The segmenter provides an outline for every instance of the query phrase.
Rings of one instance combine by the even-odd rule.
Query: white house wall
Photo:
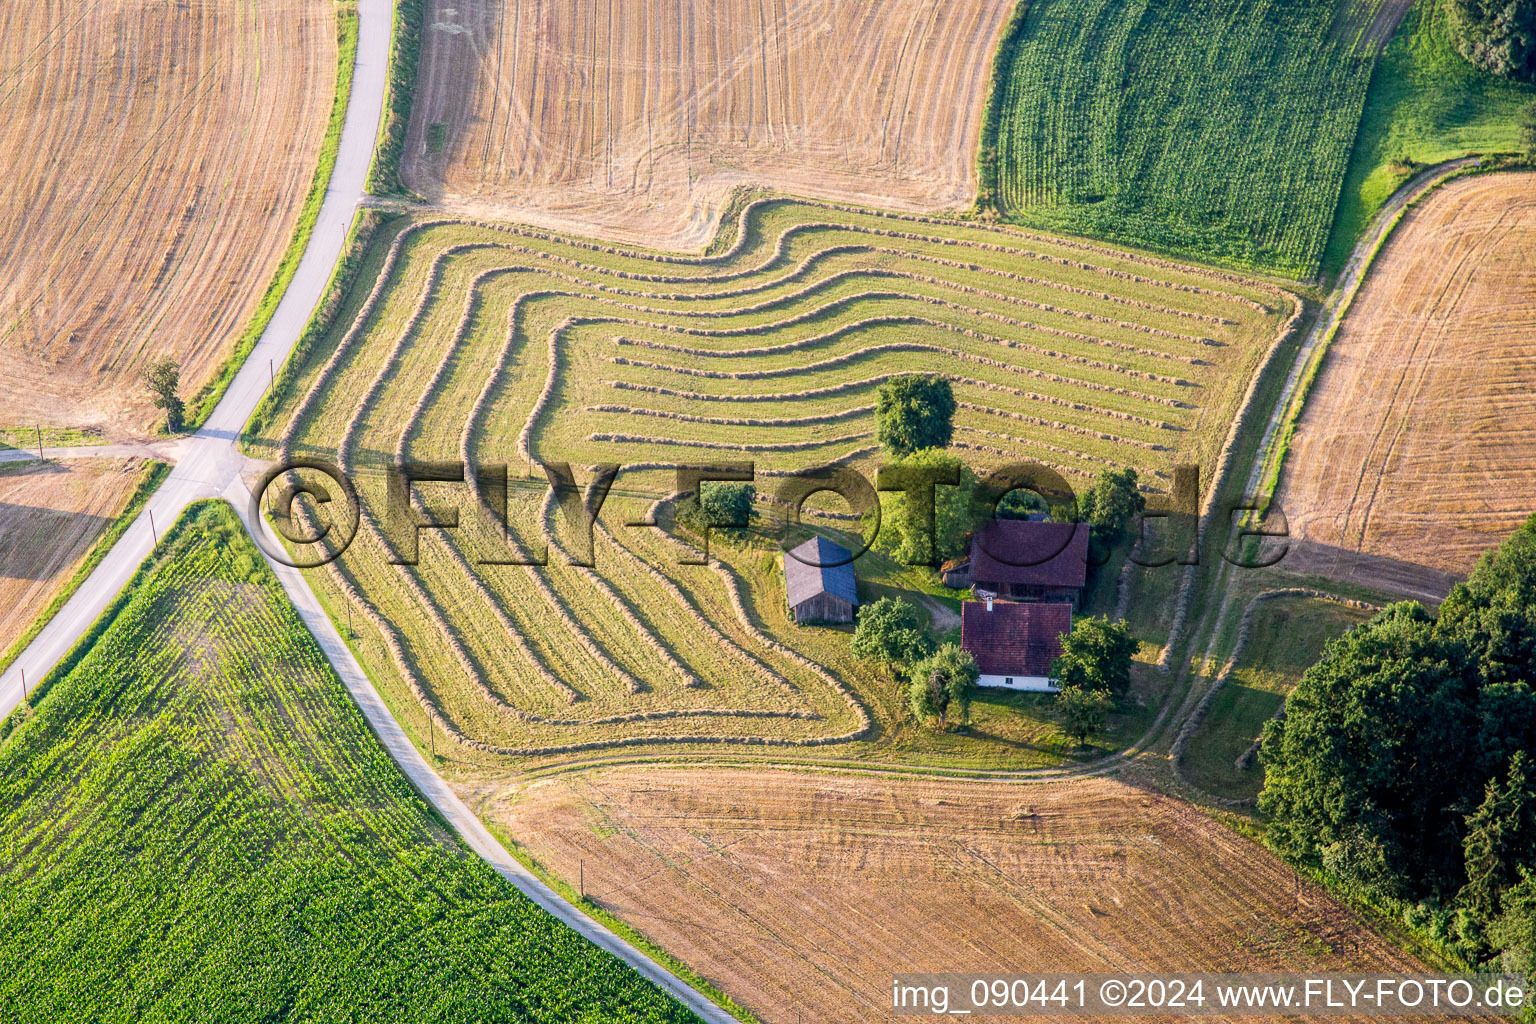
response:
[[[977,681],[978,686],[999,688],[1032,692],[1045,692],[1054,693],[1059,691],[1048,677],[1015,675],[1015,676],[992,675],[982,674]]]

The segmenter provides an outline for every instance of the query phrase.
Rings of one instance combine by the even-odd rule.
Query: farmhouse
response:
[[[997,601],[989,597],[981,601],[966,602],[962,607],[962,648],[974,658],[980,671],[977,685],[1041,692],[1056,692],[1050,677],[1050,665],[1061,654],[1061,637],[1071,630],[1072,606],[1066,603],[1020,603]]]
[[[798,623],[817,621],[837,623],[852,622],[858,602],[856,582],[851,553],[841,546],[819,537],[805,542],[783,556],[787,599],[793,619]]]
[[[1075,610],[1080,601],[1086,581],[1089,529],[1088,525],[1024,520],[993,520],[977,531],[972,540],[969,573],[970,583],[979,591],[986,591],[1011,600],[1035,602],[1065,602]]]

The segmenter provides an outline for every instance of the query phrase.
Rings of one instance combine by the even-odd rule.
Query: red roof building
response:
[[[1090,529],[1087,525],[1025,520],[992,520],[973,535],[968,579],[973,587],[1011,600],[1045,602],[1066,602],[1076,609],[1086,582]]]
[[[1072,605],[1065,603],[1015,603],[989,599],[962,604],[962,648],[973,656],[980,671],[978,685],[1047,692],[1057,690],[1050,678],[1050,666],[1061,655],[1061,638],[1072,629]]]

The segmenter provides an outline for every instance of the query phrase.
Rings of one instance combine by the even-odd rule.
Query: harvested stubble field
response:
[[[1278,498],[1302,544],[1290,566],[1337,573],[1391,592],[1412,584],[1415,566],[1462,574],[1533,511],[1532,493],[1536,488],[1536,348],[1536,174],[1511,173],[1458,178],[1409,211],[1382,253],[1331,346],[1299,421]]]
[[[36,463],[10,467],[0,474],[0,651],[5,651],[39,615],[102,534],[124,509],[140,478],[141,459],[88,459],[59,463]]]
[[[523,0],[428,0],[418,85],[402,168],[406,186],[454,209],[644,244],[696,248],[708,241],[733,187],[756,183],[799,194],[920,210],[968,206],[976,196],[975,154],[991,61],[1014,0],[858,3],[829,0],[674,0],[660,4],[583,0],[559,5]]]
[[[0,886],[0,1018],[15,1024],[61,1021],[207,1022],[331,1020],[533,1024],[600,1020],[636,1024],[697,1024],[697,1018],[626,966],[544,913],[447,830],[387,755],[228,506],[206,501],[191,508],[163,540],[161,560],[146,564],[87,639],[52,675],[36,705],[8,718],[0,745]]]
[[[890,1019],[890,976],[897,971],[1412,971],[1424,968],[1310,882],[1297,885],[1289,866],[1181,802],[1107,778],[1021,785],[740,771],[628,769],[562,775],[506,791],[468,794],[545,868],[573,883],[581,866],[588,896],[767,1021],[865,1022]]]
[[[140,433],[156,418],[136,376],[150,363],[167,355],[180,359],[188,395],[212,377],[258,304],[289,241],[313,175],[336,80],[336,19],[332,0],[275,0],[254,5],[223,0],[171,4],[153,0],[109,0],[85,5],[52,1],[0,5],[0,240],[0,392],[6,396],[6,417],[21,423],[104,426],[113,433]]]
[[[426,713],[470,761],[581,756],[609,748],[730,743],[812,753],[900,728],[899,700],[828,631],[790,626],[772,553],[714,545],[711,566],[678,565],[679,543],[655,528],[631,527],[674,489],[676,463],[754,460],[763,490],[785,471],[843,461],[872,475],[875,388],[890,374],[919,370],[951,375],[961,402],[957,450],[983,467],[1009,458],[1043,460],[1080,482],[1104,466],[1136,465],[1152,488],[1164,488],[1175,460],[1214,462],[1252,371],[1293,309],[1291,296],[1268,286],[1086,244],[777,198],[746,204],[722,251],[706,258],[663,256],[548,235],[536,229],[439,221],[397,222],[375,240],[364,281],[308,361],[255,451],[336,457],[364,492],[363,533],[336,565],[316,576],[333,602],[354,604],[359,650],[411,727],[426,732]],[[552,543],[549,568],[476,564],[497,546],[483,514],[495,494],[463,485],[419,484],[420,496],[464,508],[466,530],[425,536],[416,568],[389,563],[380,468],[397,458],[511,464],[510,551],[521,558]],[[522,482],[530,458],[544,462],[625,463],[596,529],[596,572],[571,567],[563,552],[576,545],[543,480]]]

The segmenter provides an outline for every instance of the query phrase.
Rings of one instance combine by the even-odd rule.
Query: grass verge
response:
[[[410,194],[399,178],[399,167],[407,136],[420,52],[421,35],[425,12],[425,0],[396,0],[393,19],[390,64],[383,116],[373,162],[367,180],[367,190],[374,194]]]
[[[250,437],[263,431],[274,413],[291,395],[303,367],[312,353],[315,344],[332,330],[346,298],[357,282],[358,272],[376,232],[385,219],[376,211],[360,210],[354,218],[341,257],[333,271],[322,301],[272,383],[254,410],[241,435],[242,447]]]
[[[1536,87],[1504,80],[1475,69],[1456,53],[1446,30],[1444,4],[1438,0],[1417,0],[1383,54],[1371,82],[1356,143],[1352,151],[1337,214],[1322,264],[1324,275],[1336,276],[1345,266],[1353,248],[1377,212],[1397,188],[1425,167],[1472,154],[1512,153],[1519,148],[1518,112],[1525,104],[1536,101]]]

